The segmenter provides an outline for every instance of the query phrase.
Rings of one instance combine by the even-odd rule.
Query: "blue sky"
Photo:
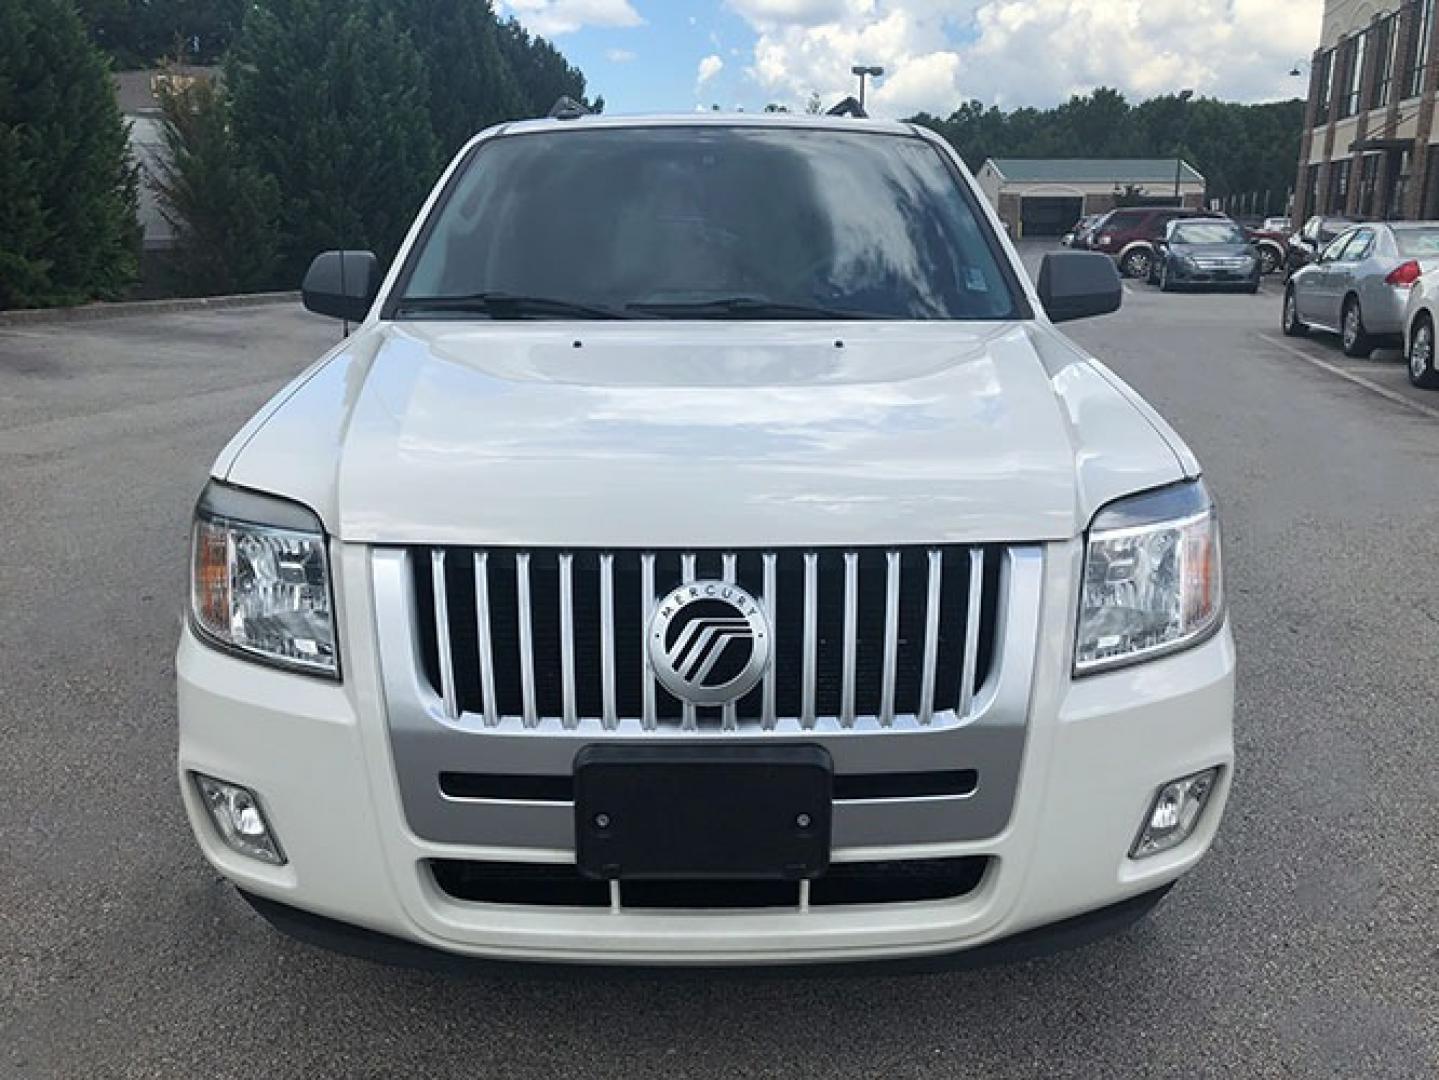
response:
[[[905,116],[921,109],[944,114],[969,97],[1004,105],[1049,105],[1099,85],[1114,86],[1137,99],[1186,87],[1207,95],[1248,102],[1303,95],[1305,87],[1287,75],[1295,61],[1310,54],[1318,41],[1323,0],[500,0],[497,7],[551,40],[586,72],[593,93],[602,93],[613,112],[687,111],[702,107],[757,109],[772,101],[800,108],[814,90],[828,105],[853,88],[852,63],[883,64],[888,72],[871,93],[871,112]]]

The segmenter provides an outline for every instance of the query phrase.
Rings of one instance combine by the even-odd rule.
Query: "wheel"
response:
[[[1350,296],[1345,302],[1342,315],[1341,336],[1343,352],[1351,358],[1368,358],[1372,353],[1374,346],[1364,328],[1362,314],[1358,299]]]
[[[1261,274],[1266,276],[1279,271],[1281,262],[1280,257],[1276,250],[1267,246],[1261,246],[1259,250],[1259,257]]]
[[[1121,260],[1120,269],[1125,276],[1132,278],[1148,278],[1153,260],[1151,253],[1143,248],[1132,251]]]
[[[1407,359],[1409,379],[1414,386],[1426,389],[1439,389],[1439,372],[1435,366],[1435,334],[1433,322],[1428,315],[1420,314],[1411,332]]]
[[[1297,301],[1293,287],[1291,285],[1285,292],[1283,308],[1282,325],[1282,331],[1286,336],[1295,337],[1306,336],[1309,332],[1309,327],[1299,319],[1297,312]]]
[[[1170,274],[1168,261],[1166,260],[1159,265],[1159,286],[1160,290],[1167,293],[1174,291],[1174,283]]]

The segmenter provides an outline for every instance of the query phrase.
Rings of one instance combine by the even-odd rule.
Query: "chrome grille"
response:
[[[942,547],[676,552],[422,548],[410,549],[422,668],[449,718],[477,717],[488,727],[615,730],[624,721],[638,721],[644,730],[794,730],[922,727],[968,715],[993,661],[1001,561],[997,547],[947,545]],[[682,582],[711,577],[738,583],[762,601],[774,629],[773,663],[760,685],[735,704],[701,709],[676,699],[655,681],[648,667],[643,638],[655,601]]]

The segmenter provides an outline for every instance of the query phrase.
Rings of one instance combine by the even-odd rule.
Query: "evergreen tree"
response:
[[[203,295],[261,290],[273,283],[278,257],[278,191],[272,178],[264,176],[240,155],[230,134],[228,101],[222,89],[210,79],[174,80],[161,90],[166,154],[151,182],[161,211],[176,233],[171,267],[181,291]]]
[[[510,18],[499,26],[499,39],[502,52],[519,88],[521,115],[531,117],[546,115],[562,95],[589,104],[585,98],[586,81],[584,75],[544,38],[530,35],[516,19]]]
[[[426,105],[442,158],[447,160],[476,133],[498,122],[534,115],[503,47],[500,27],[488,0],[392,0],[390,8],[399,24],[404,27],[420,54],[429,78]]]
[[[212,63],[222,55],[240,24],[245,8],[245,0],[75,0],[75,4],[94,41],[111,55],[116,66],[121,69],[148,67],[178,52],[188,63]]]
[[[61,304],[114,295],[134,277],[137,268],[136,175],[105,59],[90,41],[69,0],[0,0],[0,306]]]
[[[369,248],[388,263],[438,172],[437,146],[427,106],[429,91],[424,64],[411,40],[380,0],[255,0],[227,64],[233,133],[239,152],[276,183],[281,202],[279,284],[294,286],[315,254],[331,247]]]

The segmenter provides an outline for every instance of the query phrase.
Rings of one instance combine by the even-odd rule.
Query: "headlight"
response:
[[[321,523],[311,511],[295,503],[213,483],[208,485],[197,506],[193,537],[191,604],[192,624],[201,636],[222,647],[284,668],[332,676],[339,674],[326,544]]]
[[[1075,654],[1075,674],[1081,675],[1170,653],[1200,642],[1213,633],[1222,622],[1223,604],[1219,527],[1212,501],[1201,482],[1187,482],[1113,503],[1097,515],[1088,533]]]

